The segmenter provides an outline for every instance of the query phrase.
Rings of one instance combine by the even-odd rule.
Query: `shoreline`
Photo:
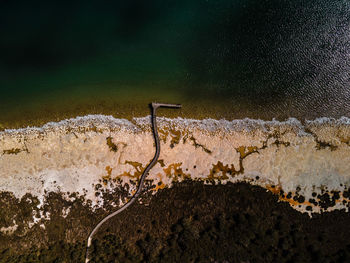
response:
[[[141,262],[150,258],[156,262],[169,261],[184,245],[183,237],[189,238],[185,246],[205,262],[209,258],[221,260],[236,258],[255,261],[268,258],[275,259],[305,260],[318,262],[318,258],[339,259],[336,254],[350,247],[347,241],[350,200],[350,153],[350,118],[345,117],[338,119],[320,118],[302,123],[293,117],[283,122],[248,119],[232,120],[165,118],[157,116],[158,128],[161,141],[161,155],[159,161],[147,177],[146,186],[139,202],[103,227],[95,239],[93,257],[107,261],[118,255],[124,263],[123,254],[134,258],[131,262]],[[4,241],[0,247],[0,259],[9,262],[50,262],[58,258],[80,261],[84,254],[87,235],[99,220],[126,202],[135,188],[143,169],[153,155],[154,149],[149,116],[127,120],[104,115],[88,115],[46,124],[42,126],[0,131],[0,194],[1,198],[0,233]],[[199,248],[211,243],[213,233],[219,238],[205,251]],[[189,259],[184,253],[180,260],[185,262]],[[198,240],[204,240],[202,245],[198,246]],[[107,250],[117,254],[108,254]]]
[[[149,103],[153,101],[172,103],[179,103],[184,106],[175,112],[160,109],[158,115],[170,118],[174,118],[178,117],[203,120],[208,118],[232,120],[249,118],[250,119],[259,119],[267,121],[275,120],[284,121],[290,118],[295,118],[303,122],[323,117],[339,119],[344,116],[349,118],[350,116],[340,112],[337,114],[327,114],[308,112],[298,112],[298,108],[293,108],[293,102],[285,102],[281,104],[277,102],[264,105],[255,105],[252,101],[236,99],[234,100],[200,100],[181,98],[160,96],[151,98],[135,99],[135,101],[118,99],[112,97],[103,99],[85,98],[76,99],[58,98],[57,100],[42,102],[35,104],[22,103],[19,101],[17,105],[7,105],[0,107],[0,131],[6,129],[16,129],[31,126],[42,126],[46,123],[51,122],[55,122],[80,116],[99,114],[100,115],[111,115],[117,118],[121,118],[131,120],[136,117],[142,117],[150,114]]]
[[[161,154],[160,159],[147,178],[155,190],[171,187],[173,183],[188,179],[211,183],[246,182],[263,187],[279,196],[280,200],[288,203],[297,210],[310,213],[349,208],[350,168],[350,119],[345,117],[339,119],[321,118],[303,123],[295,119],[291,118],[284,122],[247,119],[233,121],[209,119],[200,120],[178,118],[174,119],[157,117],[158,127],[161,140]],[[45,199],[45,192],[78,193],[86,198],[94,207],[103,205],[103,195],[96,189],[96,185],[101,185],[104,191],[112,191],[116,185],[128,185],[129,193],[133,190],[144,168],[148,163],[154,150],[150,124],[150,117],[134,118],[130,121],[126,119],[117,119],[112,116],[100,115],[89,115],[56,122],[51,122],[41,127],[6,130],[0,132],[0,164],[3,168],[0,172],[0,190],[12,192],[18,199],[29,193],[39,198],[42,206]]]

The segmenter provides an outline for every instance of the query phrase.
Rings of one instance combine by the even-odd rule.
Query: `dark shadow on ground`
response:
[[[287,203],[279,202],[276,196],[262,188],[243,183],[223,185],[204,185],[199,182],[183,182],[170,189],[162,189],[154,196],[149,195],[143,199],[143,205],[137,204],[119,216],[113,219],[101,229],[98,239],[93,242],[93,257],[92,262],[347,262],[350,258],[350,239],[349,214],[344,211],[340,211],[315,215],[310,219],[308,215],[300,213],[292,209]],[[23,252],[23,254],[13,252],[10,248],[0,252],[0,262],[84,262],[85,240],[69,244],[62,240],[58,240],[49,244],[48,248],[32,248]]]

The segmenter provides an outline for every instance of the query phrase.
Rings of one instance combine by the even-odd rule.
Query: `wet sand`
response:
[[[346,109],[344,109],[328,114],[324,113],[322,109],[318,111],[302,110],[298,107],[301,102],[297,102],[292,99],[281,101],[271,101],[267,103],[257,104],[252,100],[244,98],[226,99],[221,98],[213,99],[203,99],[197,100],[195,96],[191,98],[182,97],[175,94],[167,95],[163,95],[152,95],[142,98],[138,95],[133,100],[129,97],[124,99],[119,97],[97,97],[89,96],[76,98],[70,97],[57,98],[39,103],[25,103],[19,102],[11,106],[0,105],[0,131],[6,129],[15,129],[34,126],[39,127],[49,122],[55,122],[66,119],[93,114],[113,115],[116,118],[124,118],[130,120],[136,117],[142,117],[150,114],[149,103],[154,102],[174,103],[183,105],[181,109],[175,112],[161,109],[158,115],[170,118],[174,118],[178,117],[196,119],[203,119],[210,118],[219,120],[222,119],[231,120],[248,118],[253,119],[271,120],[274,119],[281,121],[286,120],[291,117],[296,118],[302,122],[306,120],[311,120],[321,117],[339,118],[344,116],[350,117]]]
[[[177,112],[161,109],[158,115],[173,118],[177,117],[199,119],[211,118],[216,119],[225,119],[230,120],[235,119],[250,118],[271,120],[273,118],[284,120],[288,118],[287,114],[271,113],[274,109],[266,107],[265,111],[257,110],[256,106],[252,102],[227,99],[210,100],[206,99],[196,100],[196,98],[187,98],[177,94],[165,94],[160,92],[159,95],[155,94],[128,96],[124,99],[117,96],[101,96],[101,94],[95,97],[91,95],[76,97],[66,96],[61,99],[56,99],[32,103],[25,102],[23,103],[19,102],[14,105],[6,107],[0,105],[0,130],[8,128],[14,129],[30,126],[35,126],[39,127],[49,122],[56,122],[62,120],[90,114],[96,114],[111,115],[117,118],[124,118],[130,120],[135,117],[142,117],[150,114],[149,103],[153,102],[178,103],[184,106]]]

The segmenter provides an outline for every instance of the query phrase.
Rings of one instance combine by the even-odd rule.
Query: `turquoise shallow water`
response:
[[[71,4],[55,1],[49,3],[42,1],[32,4],[22,1],[17,3],[3,2],[0,9],[0,31],[2,38],[0,45],[0,123],[31,122],[40,119],[48,120],[90,113],[114,113],[118,116],[144,116],[148,111],[146,104],[155,100],[186,104],[181,114],[188,117],[241,118],[284,119],[290,117],[305,118],[349,116],[350,108],[348,75],[350,63],[348,53],[350,13],[350,6],[347,2],[318,0],[308,4],[303,1],[224,1],[170,1],[139,1],[89,2],[81,1]]]

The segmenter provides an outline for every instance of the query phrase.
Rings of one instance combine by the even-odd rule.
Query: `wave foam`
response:
[[[280,199],[288,202],[299,211],[316,212],[329,211],[348,207],[350,195],[347,191],[350,184],[350,118],[343,117],[339,119],[320,118],[303,122],[293,118],[282,122],[274,120],[268,121],[247,119],[230,121],[209,119],[199,120],[178,118],[174,119],[157,118],[158,127],[161,140],[161,154],[158,162],[147,178],[154,185],[153,190],[170,187],[173,182],[186,179],[201,180],[207,183],[246,181],[266,188],[279,195]],[[112,191],[117,183],[124,184],[137,181],[143,170],[154,154],[154,148],[150,125],[150,117],[135,118],[131,121],[103,115],[89,115],[57,122],[50,122],[41,127],[30,127],[0,132],[0,191],[12,192],[18,199],[28,193],[43,200],[46,192],[77,193],[83,195],[96,206],[103,204],[103,194],[96,197],[96,186],[100,185],[104,190]]]

